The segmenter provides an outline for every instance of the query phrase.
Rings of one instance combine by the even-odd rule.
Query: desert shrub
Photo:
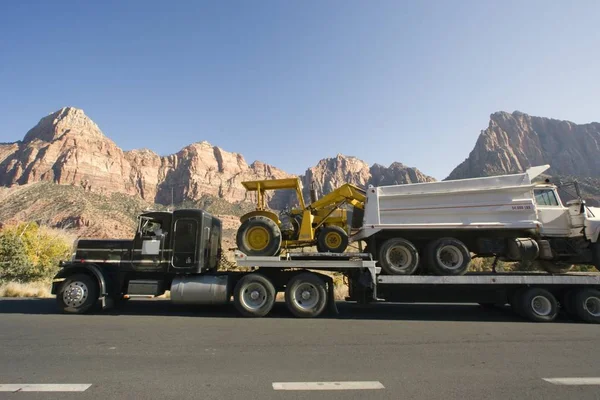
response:
[[[12,280],[25,282],[51,279],[58,270],[60,260],[68,259],[71,249],[71,242],[57,230],[53,230],[35,223],[22,223],[15,225],[4,227],[0,234],[0,259],[2,263],[2,270],[0,278],[5,281]]]

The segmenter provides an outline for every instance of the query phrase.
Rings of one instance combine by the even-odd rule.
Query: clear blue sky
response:
[[[588,1],[382,1],[330,0],[308,1],[44,1],[23,1],[2,2],[0,6],[0,141],[17,141],[42,117],[66,105],[82,108],[123,149],[147,147],[161,154],[173,153],[192,142],[206,140],[229,151],[241,152],[248,162],[258,159],[293,173],[301,173],[320,159],[342,153],[386,165],[398,160],[440,179],[467,156],[493,111],[518,111],[582,123],[600,120],[600,1]]]

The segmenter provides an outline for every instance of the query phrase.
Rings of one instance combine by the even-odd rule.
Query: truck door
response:
[[[198,257],[196,244],[198,239],[198,221],[187,218],[181,218],[176,221],[174,226],[172,266],[175,268],[192,268],[197,265]]]
[[[563,206],[560,202],[555,190],[551,188],[541,188],[534,190],[536,205],[538,213],[538,218],[542,224],[542,234],[545,236],[569,236],[571,226],[569,216],[569,209]]]

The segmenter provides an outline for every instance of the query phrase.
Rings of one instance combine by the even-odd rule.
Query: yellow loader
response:
[[[272,256],[280,254],[281,250],[316,245],[318,252],[343,253],[348,245],[349,226],[347,205],[353,207],[353,220],[362,222],[362,217],[366,197],[363,190],[351,184],[345,184],[317,200],[315,190],[311,190],[311,203],[306,205],[303,197],[301,184],[298,178],[280,179],[241,182],[248,192],[256,192],[257,204],[256,210],[241,216],[241,225],[237,232],[236,243],[239,250],[248,256]],[[265,203],[265,191],[273,190],[295,190],[300,208],[282,211],[278,214],[267,209]]]

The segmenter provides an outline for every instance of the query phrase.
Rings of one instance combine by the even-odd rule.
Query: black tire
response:
[[[551,322],[558,316],[558,303],[553,294],[544,289],[532,287],[525,290],[520,297],[521,307],[526,318],[534,322]]]
[[[56,297],[58,307],[63,312],[73,314],[82,314],[88,312],[98,302],[99,296],[99,288],[97,280],[86,274],[75,274],[66,278],[61,285]]]
[[[560,274],[567,273],[574,265],[572,264],[547,260],[536,260],[532,262],[534,268],[538,270],[543,270],[552,274]]]
[[[595,289],[581,289],[574,293],[573,301],[574,313],[583,321],[590,323],[600,323],[600,291]]]
[[[378,264],[387,275],[413,275],[419,266],[419,253],[417,249],[410,241],[400,238],[391,238],[382,243],[379,247],[378,256]]]
[[[234,291],[234,306],[241,315],[245,317],[262,317],[266,315],[270,312],[274,305],[276,297],[276,291],[273,285],[269,279],[262,275],[257,273],[252,273],[242,277],[235,286]]]
[[[265,216],[255,216],[249,218],[242,223],[236,234],[236,243],[239,250],[247,256],[273,256],[278,255],[281,249],[282,238],[281,231],[276,222]]]
[[[285,298],[285,303],[292,314],[297,317],[304,318],[313,318],[318,316],[325,310],[327,303],[327,291],[325,283],[319,276],[312,273],[302,273],[293,277],[286,285]],[[306,294],[306,298],[302,296]]]
[[[342,253],[346,250],[349,241],[347,233],[341,227],[332,225],[323,227],[320,231],[317,238],[317,248],[318,252]]]
[[[453,238],[442,238],[432,242],[427,246],[426,255],[428,268],[433,274],[440,275],[455,275],[453,276],[463,275],[466,273],[471,261],[471,256],[469,250],[460,240]]]

